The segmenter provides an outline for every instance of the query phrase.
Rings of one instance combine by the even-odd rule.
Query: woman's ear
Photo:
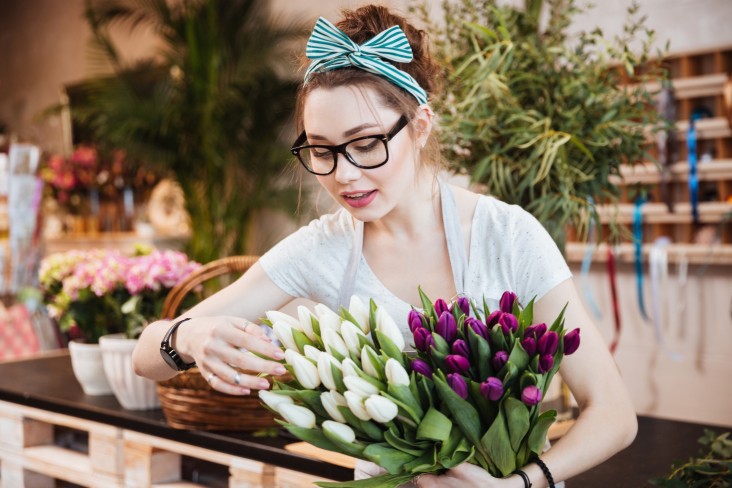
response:
[[[415,133],[415,142],[417,143],[417,147],[422,148],[426,145],[427,141],[432,129],[432,124],[434,113],[428,105],[423,104],[418,107],[413,121]]]

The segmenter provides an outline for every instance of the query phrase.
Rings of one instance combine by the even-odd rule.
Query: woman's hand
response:
[[[515,476],[503,479],[495,478],[479,466],[465,462],[441,475],[420,475],[415,480],[416,485],[420,488],[496,488],[501,487],[510,488],[514,486],[517,488],[523,486],[523,481]],[[519,484],[514,483],[514,478],[518,478]]]
[[[278,360],[284,359],[284,353],[272,343],[260,326],[242,318],[230,316],[218,316],[214,317],[195,317],[181,324],[177,332],[176,348],[186,361],[195,361],[197,366],[212,388],[225,393],[239,395],[249,394],[252,389],[269,389],[269,383],[265,378],[257,377],[257,373],[277,375],[287,372],[282,364],[258,357],[254,353]],[[247,374],[240,370],[256,372],[252,374]]]

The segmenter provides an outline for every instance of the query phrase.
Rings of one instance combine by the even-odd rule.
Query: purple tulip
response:
[[[537,348],[538,352],[542,355],[552,355],[556,352],[558,345],[558,337],[557,333],[553,331],[549,331],[540,338],[537,343]]]
[[[467,334],[467,327],[471,328],[476,334],[482,337],[487,340],[489,336],[487,327],[479,320],[473,317],[468,317],[465,321],[465,325],[466,329],[465,331]]]
[[[533,385],[531,385],[524,388],[522,392],[521,397],[522,402],[528,406],[532,406],[536,405],[541,401],[542,397],[542,393],[540,389]]]
[[[533,356],[535,354],[536,350],[536,342],[533,337],[527,337],[520,342],[522,346],[529,356]]]
[[[437,316],[439,317],[440,316],[445,312],[449,311],[449,307],[446,301],[440,298],[434,304],[435,311]]]
[[[492,359],[492,366],[495,371],[499,371],[506,363],[508,359],[508,353],[504,351],[499,351],[495,353]]]
[[[546,354],[540,356],[538,366],[538,373],[545,373],[551,370],[554,364],[554,360],[552,355]]]
[[[529,337],[533,337],[536,341],[540,338],[546,333],[547,327],[545,323],[541,323],[539,324],[531,325],[525,329],[524,333],[524,337],[528,338]]]
[[[462,311],[465,315],[469,315],[470,311],[470,303],[468,298],[463,296],[462,296],[458,298],[457,303],[458,306]]]
[[[410,310],[408,317],[409,328],[413,332],[418,328],[424,327],[423,315],[415,310]]]
[[[509,291],[505,291],[499,301],[499,307],[502,312],[507,313],[512,313],[513,308],[515,301],[516,303],[517,295],[514,293]]]
[[[564,348],[564,354],[567,355],[573,354],[578,348],[580,343],[580,328],[575,328],[564,336],[563,340]]]
[[[480,384],[480,391],[483,396],[488,399],[492,401],[496,401],[500,399],[504,392],[502,383],[500,379],[496,377],[489,377],[487,380]]]
[[[451,353],[455,355],[459,355],[468,358],[469,356],[469,349],[467,343],[461,339],[457,339],[452,345],[451,349]]]
[[[468,393],[468,386],[465,380],[461,375],[456,373],[452,373],[447,375],[447,381],[450,387],[463,399],[467,399]]]
[[[432,378],[433,374],[432,368],[424,361],[420,359],[413,359],[410,364],[411,370],[425,377]]]
[[[435,328],[435,332],[442,336],[448,344],[451,344],[455,339],[457,335],[457,325],[454,316],[448,311],[444,311],[439,317]]]
[[[495,324],[497,324],[503,313],[502,311],[498,310],[497,310],[493,312],[486,318],[486,325],[488,328],[492,328]]]
[[[422,352],[429,353],[431,349],[435,344],[434,339],[431,332],[425,328],[421,327],[414,330],[413,335],[415,346],[416,349]]]
[[[460,355],[451,354],[447,355],[445,359],[448,371],[452,373],[457,373],[464,374],[468,372],[470,368],[470,363],[468,359],[464,356]]]
[[[505,336],[515,332],[518,328],[518,320],[513,314],[509,313],[505,313],[499,318],[499,323]]]

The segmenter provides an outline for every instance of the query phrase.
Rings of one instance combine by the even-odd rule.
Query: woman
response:
[[[400,322],[408,343],[412,341],[405,321],[411,305],[419,306],[418,285],[431,297],[486,296],[494,309],[503,290],[513,290],[523,304],[535,297],[535,322],[551,322],[567,302],[566,322],[569,328],[581,327],[582,347],[562,363],[561,374],[579,403],[581,413],[574,427],[542,457],[546,470],[534,463],[506,479],[495,479],[475,465],[463,464],[440,476],[420,476],[420,487],[548,486],[547,472],[556,479],[566,479],[596,465],[628,445],[636,434],[636,420],[631,402],[610,354],[582,304],[566,263],[543,227],[521,208],[438,181],[439,160],[428,99],[435,94],[439,70],[428,52],[426,35],[383,7],[368,6],[345,12],[337,27],[320,18],[308,44],[307,55],[312,61],[297,100],[297,123],[302,132],[293,147],[293,154],[343,208],[310,223],[278,244],[236,282],[171,322],[159,321],[146,328],[133,357],[138,374],[157,380],[166,379],[195,362],[212,387],[225,393],[240,394],[267,387],[266,380],[237,372],[232,366],[276,375],[285,372],[280,364],[245,353],[244,349],[278,360],[284,356],[253,323],[267,311],[281,308],[296,297],[305,297],[337,309],[353,294],[374,299]]]

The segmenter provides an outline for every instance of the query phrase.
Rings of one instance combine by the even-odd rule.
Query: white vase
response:
[[[137,342],[137,339],[128,339],[122,334],[103,335],[99,340],[102,352],[103,367],[112,389],[118,401],[125,409],[134,410],[145,410],[159,408],[160,404],[157,392],[156,382],[139,376],[134,372],[132,364],[132,352]]]
[[[102,355],[100,345],[96,344],[79,342],[72,340],[68,345],[73,371],[76,378],[86,395],[106,395],[112,393],[112,388],[106,377],[102,364]]]

